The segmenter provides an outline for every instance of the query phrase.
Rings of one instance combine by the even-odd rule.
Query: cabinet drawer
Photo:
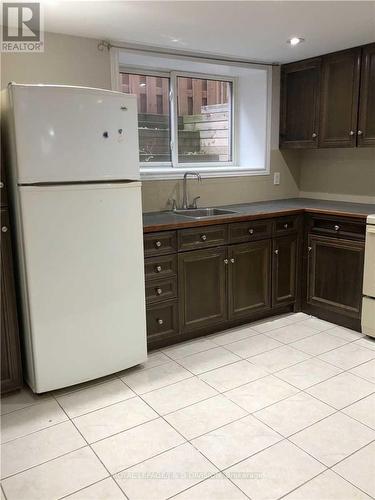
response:
[[[172,336],[178,333],[178,302],[174,300],[172,301],[168,301],[148,307],[146,312],[147,332],[147,336],[149,340],[155,340],[162,337]]]
[[[237,223],[233,223],[229,225],[229,235],[230,243],[237,243],[244,242],[253,241],[261,239],[265,239],[271,237],[272,221],[268,220],[258,220],[256,221],[250,221]]]
[[[365,222],[360,222],[342,218],[314,217],[316,216],[310,218],[309,228],[312,233],[329,236],[334,236],[340,238],[346,239],[365,240],[365,235],[366,226]]]
[[[146,304],[154,303],[173,298],[177,297],[177,277],[172,277],[164,279],[157,280],[153,280],[149,282],[146,282]]]
[[[145,258],[145,277],[146,281],[154,279],[158,279],[165,278],[176,275],[177,271],[177,255],[170,255]]]
[[[298,216],[288,216],[286,217],[281,217],[274,220],[273,225],[273,234],[277,236],[286,235],[298,231],[300,224],[301,218]]]
[[[172,253],[176,251],[177,247],[176,232],[174,231],[167,231],[163,232],[144,234],[144,251],[145,257]]]
[[[227,233],[228,235],[227,225],[217,225],[213,226],[180,230],[178,233],[178,249],[182,251],[224,245],[228,239]]]

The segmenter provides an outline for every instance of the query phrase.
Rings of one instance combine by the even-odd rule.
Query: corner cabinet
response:
[[[358,146],[375,146],[375,43],[363,47],[362,60],[360,96],[359,121],[357,136],[358,134]]]
[[[281,69],[280,137],[280,149],[292,148],[333,148],[375,146],[375,43],[368,45],[325,55],[320,57],[283,65]]]
[[[321,96],[320,111],[319,146],[323,148],[330,147],[352,147],[356,146],[357,133],[358,105],[360,75],[361,53],[361,49],[358,48],[331,54],[323,57],[322,62]]]
[[[307,255],[306,268],[305,272],[307,276],[305,298],[305,311],[350,328],[359,329],[361,314],[365,237],[365,222],[361,222],[335,218],[331,219],[322,217],[311,217],[308,221],[307,247],[305,250]]]
[[[289,64],[283,66],[281,72],[281,96],[280,119],[280,148],[316,148],[318,135],[320,84],[321,58],[315,58],[310,60]]]

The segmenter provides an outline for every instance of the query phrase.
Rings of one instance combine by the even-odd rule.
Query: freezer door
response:
[[[27,365],[34,365],[34,375],[31,371],[26,375],[35,392],[42,392],[67,386],[99,377],[136,365],[146,359],[146,338],[143,248],[140,183],[38,187],[20,187],[20,198],[23,233],[23,247],[25,272],[23,282],[28,299],[29,327],[26,334],[30,336],[31,344]]]
[[[136,97],[116,92],[80,87],[32,85],[23,85],[11,84],[9,90],[11,117],[13,117],[14,137],[17,161],[13,168],[17,168],[16,175],[18,184],[24,184],[42,182],[63,182],[119,180],[136,180],[140,178],[139,167]]]

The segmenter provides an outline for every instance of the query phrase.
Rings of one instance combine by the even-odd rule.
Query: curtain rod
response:
[[[103,40],[99,42],[97,47],[99,51],[110,50],[111,48],[126,49],[134,51],[175,56],[187,57],[199,59],[203,59],[213,61],[220,63],[229,63],[246,64],[260,66],[266,66],[277,67],[281,65],[278,63],[269,63],[236,58],[224,57],[207,54],[202,54],[186,51],[181,51],[163,48],[153,48],[136,44],[127,44],[113,43]]]

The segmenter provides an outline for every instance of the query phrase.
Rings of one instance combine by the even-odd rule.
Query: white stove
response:
[[[365,253],[363,289],[362,318],[362,332],[367,335],[375,337],[375,214],[367,216]]]

